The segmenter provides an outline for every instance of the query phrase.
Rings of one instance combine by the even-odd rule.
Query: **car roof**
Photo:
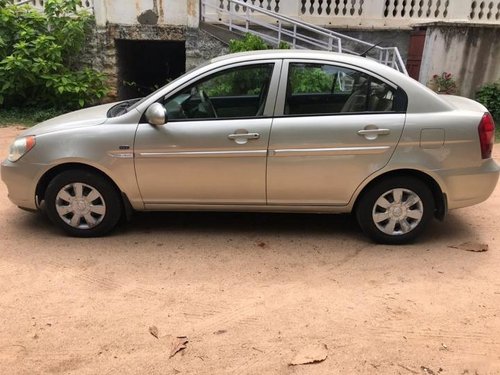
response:
[[[350,54],[326,51],[287,49],[274,49],[270,50],[260,50],[234,53],[214,58],[210,61],[213,63],[220,62],[224,62],[228,60],[245,61],[264,59],[312,59],[325,60],[350,64],[363,67],[377,71],[380,69],[385,70],[385,68],[390,69],[391,73],[396,72],[396,70],[383,65],[372,59]]]
[[[278,58],[282,59],[289,58],[317,58],[330,60],[331,59],[338,61],[341,60],[366,61],[365,57],[343,53],[324,51],[297,49],[268,49],[266,50],[262,50],[242,52],[233,53],[226,55],[213,58],[212,61],[213,62],[236,58],[240,58],[244,60],[251,58],[257,59],[266,58]]]

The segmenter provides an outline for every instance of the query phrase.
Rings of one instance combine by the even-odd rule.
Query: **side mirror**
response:
[[[163,105],[159,103],[154,103],[148,107],[145,114],[146,118],[151,125],[160,126],[166,124],[167,120],[167,112]]]

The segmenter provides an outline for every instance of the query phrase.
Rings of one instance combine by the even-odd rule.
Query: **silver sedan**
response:
[[[214,210],[337,213],[353,212],[363,231],[375,241],[394,244],[407,242],[416,238],[433,218],[443,219],[447,210],[477,204],[489,197],[498,181],[499,167],[491,157],[494,138],[494,122],[486,108],[474,101],[457,96],[440,96],[403,74],[365,58],[325,52],[284,50],[243,53],[218,58],[186,74],[143,99],[103,105],[70,113],[47,121],[27,130],[14,140],[8,158],[2,164],[2,178],[8,187],[10,200],[19,207],[30,210],[45,209],[50,219],[70,235],[86,237],[106,234],[116,226],[122,216],[137,210]]]

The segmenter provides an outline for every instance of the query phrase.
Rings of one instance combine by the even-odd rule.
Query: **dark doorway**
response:
[[[186,54],[184,41],[156,41],[134,40],[115,40],[116,44],[118,60],[118,98],[122,100],[145,96],[170,81],[182,75],[185,71]]]
[[[407,66],[408,75],[416,80],[419,80],[419,76],[421,65],[423,53],[425,43],[426,29],[416,29],[411,32],[408,53]]]

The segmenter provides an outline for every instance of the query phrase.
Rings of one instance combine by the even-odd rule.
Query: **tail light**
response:
[[[478,127],[482,159],[487,159],[491,157],[495,136],[495,126],[494,121],[490,113],[485,113],[482,118]]]

